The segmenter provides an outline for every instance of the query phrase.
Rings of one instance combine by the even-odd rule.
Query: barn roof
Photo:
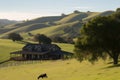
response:
[[[61,54],[63,54],[60,47],[55,44],[28,44],[24,46],[21,51],[12,52],[9,54],[37,54],[42,55],[47,54],[47,53],[56,55]]]
[[[29,44],[25,45],[22,49],[24,51],[36,52],[40,52],[51,51],[52,52],[61,50],[61,48],[55,44]]]

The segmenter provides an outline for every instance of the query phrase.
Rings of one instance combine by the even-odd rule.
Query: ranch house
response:
[[[14,60],[52,60],[59,59],[63,58],[64,54],[63,50],[62,52],[61,49],[61,48],[55,44],[28,44],[24,46],[21,51],[11,52],[10,55],[11,59]]]

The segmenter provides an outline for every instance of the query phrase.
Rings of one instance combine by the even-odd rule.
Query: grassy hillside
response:
[[[73,49],[74,51],[74,45],[72,44],[58,43],[54,43],[60,46],[58,47],[61,47],[62,50],[72,53],[74,53]],[[68,46],[69,46],[69,47],[68,48]]]
[[[101,16],[107,16],[115,12],[113,11],[105,11],[99,14]]]
[[[43,28],[50,26],[49,24],[38,23],[34,23],[36,24],[33,24],[21,27],[13,29],[12,29],[9,31],[5,33],[4,32],[1,36],[0,34],[0,37],[8,36],[7,35],[14,32],[19,33],[23,33],[27,32],[38,29]],[[5,30],[7,30],[6,28]]]
[[[78,21],[74,22],[73,22],[60,25],[53,26],[49,27],[36,30],[31,31],[31,33],[36,34],[38,33],[45,34],[48,36],[56,36],[69,37],[75,37],[78,33],[79,35],[79,30],[82,24]]]
[[[17,42],[12,42],[11,40],[1,39],[0,40],[0,62],[4,61],[10,58],[10,57],[9,53],[14,51],[21,50],[21,49],[23,45],[24,44],[15,43]]]
[[[113,13],[115,12],[113,11],[106,11],[102,12],[101,13],[99,12],[90,12],[88,17],[84,18],[83,21],[87,21],[95,17],[100,16],[107,16],[112,14]]]
[[[77,21],[82,21],[83,18],[88,17],[88,14],[86,13],[81,12],[79,13],[74,13],[70,14],[62,19],[56,22],[57,24],[61,24],[66,23]]]
[[[83,19],[83,21],[87,21],[99,15],[101,13],[99,12],[88,12],[88,14],[89,16]]]
[[[68,36],[69,37],[76,37],[79,33],[80,28],[82,25],[83,22],[84,24],[84,20],[86,22],[91,19],[97,16],[105,16],[109,15],[113,13],[113,11],[106,11],[104,12],[82,12],[74,13],[76,12],[63,16],[55,16],[43,17],[31,20],[21,22],[21,23],[14,24],[12,25],[4,26],[4,28],[0,29],[0,37],[6,37],[9,33],[14,32],[18,32],[27,37],[29,36],[25,34],[29,33],[31,31],[33,33],[40,33],[45,34],[49,36],[59,36],[57,35],[64,37]],[[79,23],[74,23],[76,22],[81,22]]]
[[[1,33],[6,33],[6,34],[11,32],[16,32],[16,31],[22,32],[23,28],[22,27],[24,27],[26,30],[27,33],[30,30],[38,29],[38,28],[45,27],[44,25],[50,26],[49,25],[53,25],[54,24],[54,21],[57,21],[63,18],[63,16],[49,16],[49,17],[41,17],[36,19],[32,19],[32,20],[24,21],[19,23],[13,24],[13,25],[8,25],[3,27],[3,29],[7,29],[8,31],[5,32],[5,31]],[[35,26],[37,25],[37,28]],[[48,23],[49,25],[47,25]],[[31,29],[30,27],[32,27]],[[29,27],[29,26],[31,26]],[[8,32],[6,33],[6,32]],[[39,24],[39,25],[38,25]],[[29,28],[30,28],[30,29]],[[1,29],[0,29],[1,30]],[[12,30],[11,30],[12,29]]]
[[[102,61],[97,62],[95,65],[93,65],[85,61],[81,63],[77,62],[79,61],[73,60],[67,60],[65,61],[60,60],[56,61],[45,61],[34,64],[28,64],[16,66],[1,68],[0,71],[0,79],[3,80],[37,80],[37,77],[42,73],[47,73],[48,77],[49,78],[45,78],[45,80],[119,80],[120,78],[120,70],[119,72],[120,67],[112,67],[111,64],[107,64],[107,61],[106,63]]]
[[[99,12],[81,12],[77,13],[72,13],[70,14],[58,21],[55,23],[60,24],[67,23],[77,21],[81,21],[81,22],[88,19],[92,18],[98,15],[99,14],[101,13]],[[107,15],[107,14],[106,13],[106,15]],[[109,15],[109,14],[108,13],[108,15]]]
[[[15,21],[4,19],[0,19],[0,28],[2,28],[7,25],[17,23],[17,21]]]
[[[11,30],[12,30],[14,29],[4,28],[0,28],[0,34],[3,35],[3,33],[7,33]]]
[[[5,26],[12,25],[16,23],[20,23],[18,21],[14,21],[5,19],[0,19],[0,34],[7,32],[13,29],[8,28],[4,28]]]
[[[55,21],[59,20],[63,18],[62,16],[50,16],[46,17],[42,17],[30,20],[21,22],[22,23],[13,24],[15,25],[5,26],[5,28],[15,28],[16,27],[17,28],[26,26],[38,23],[51,23]]]

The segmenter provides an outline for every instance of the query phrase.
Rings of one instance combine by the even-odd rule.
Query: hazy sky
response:
[[[67,14],[73,12],[74,10],[85,11],[94,11],[99,12],[109,10],[116,10],[116,8],[120,7],[120,0],[0,0],[0,18],[2,18],[14,20],[21,20],[30,19],[43,16],[60,15],[61,13],[65,13]]]

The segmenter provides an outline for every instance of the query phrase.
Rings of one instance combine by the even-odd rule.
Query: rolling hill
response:
[[[83,19],[83,21],[87,21],[95,17],[100,16],[107,16],[112,14],[113,13],[115,12],[113,11],[106,11],[102,12],[93,12],[91,13],[89,12],[90,15],[87,17]]]
[[[30,32],[30,33],[35,34],[39,33],[47,35],[51,37],[52,36],[70,37],[74,38],[75,37],[79,34],[79,31],[83,23],[90,20],[91,19],[98,16],[107,16],[115,12],[113,11],[107,11],[103,12],[81,12],[77,13],[79,12],[75,13],[76,12],[66,15],[56,16],[42,17],[35,19],[27,21],[25,21],[23,22],[10,25],[5,26],[1,29],[0,27],[0,37],[2,37],[2,38],[7,36],[10,33],[14,32],[21,33],[23,36],[28,37],[30,36],[26,35]]]
[[[82,21],[82,19],[88,17],[88,14],[84,12],[80,12],[78,13],[72,13],[68,15],[62,19],[58,21],[55,22],[58,24],[63,24],[72,22],[77,21]]]
[[[0,19],[0,28],[2,28],[7,25],[17,23],[19,21],[15,21],[6,19]]]
[[[5,26],[15,24],[20,22],[21,21],[16,21],[5,19],[0,19],[0,34],[5,33],[11,30],[14,30],[9,28],[4,28]]]
[[[10,52],[17,51],[17,50],[21,50],[21,48],[25,45],[21,44],[12,42],[14,41],[4,39],[0,39],[0,62],[7,60],[10,58]]]
[[[30,33],[35,34],[39,33],[43,34],[47,34],[46,35],[51,37],[54,36],[68,37],[74,37],[78,35],[79,34],[79,30],[82,24],[83,23],[78,22],[80,21],[76,21],[74,22],[68,23],[54,26],[52,26],[44,28],[31,31]]]

